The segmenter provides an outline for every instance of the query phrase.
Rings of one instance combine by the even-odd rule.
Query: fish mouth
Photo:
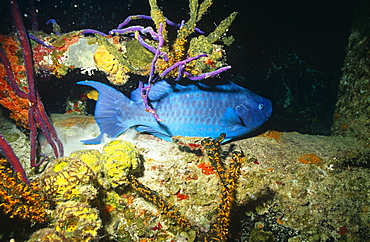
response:
[[[265,121],[269,120],[270,116],[271,118],[272,112],[266,117]]]

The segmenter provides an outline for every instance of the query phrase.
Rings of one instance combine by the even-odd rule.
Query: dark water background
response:
[[[351,24],[353,8],[352,1],[316,0],[297,1],[293,0],[278,1],[274,0],[250,1],[231,0],[225,1],[215,0],[208,12],[198,24],[200,28],[208,33],[214,30],[216,25],[234,11],[240,12],[228,33],[237,39],[232,46],[226,48],[228,56],[228,62],[233,68],[220,76],[229,79],[271,100],[274,105],[274,114],[262,129],[273,129],[281,131],[298,131],[304,133],[329,135],[336,98],[338,82],[341,75],[340,69],[342,65]],[[52,26],[44,24],[51,18],[56,20],[64,32],[89,28],[100,30],[106,33],[124,20],[127,16],[137,14],[150,14],[149,3],[145,0],[105,1],[91,0],[62,1],[51,0],[38,0],[33,3],[38,13],[39,29],[51,34]],[[61,79],[39,77],[37,84],[48,112],[58,112],[63,113],[66,97],[80,91],[75,82],[90,77],[81,75],[77,71],[73,71]],[[189,19],[188,0],[158,0],[158,4],[162,9],[166,17],[175,22]],[[0,9],[0,33],[5,34],[12,31],[11,18],[7,1],[1,0]],[[26,28],[31,29],[29,1],[20,0],[19,4],[24,17]],[[94,80],[106,80],[103,74],[96,74]],[[150,25],[150,21],[137,21],[132,24]],[[133,87],[137,81],[134,76],[131,83]]]

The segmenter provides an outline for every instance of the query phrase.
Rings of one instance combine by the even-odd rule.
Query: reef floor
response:
[[[233,150],[242,150],[248,159],[242,164],[241,172],[236,191],[236,203],[231,214],[231,241],[370,241],[370,176],[369,167],[370,148],[361,146],[353,137],[332,137],[302,134],[294,132],[283,132],[269,131],[258,136],[222,144],[222,156],[226,165],[229,161]],[[191,224],[206,234],[217,217],[217,208],[220,202],[220,183],[216,173],[210,171],[203,164],[208,162],[200,148],[193,144],[200,144],[197,138],[191,140],[179,138],[177,143],[167,142],[149,134],[141,134],[131,130],[117,138],[127,140],[136,146],[143,160],[142,170],[138,176],[140,182],[156,192],[185,216]],[[92,116],[52,115],[51,118],[66,148],[67,155],[76,150],[89,149],[100,149],[100,146],[82,145],[79,140],[95,137],[100,133]],[[133,209],[143,211],[151,216],[158,215],[148,226],[122,225],[122,230],[128,233],[131,241],[140,241],[144,238],[150,238],[160,229],[164,234],[169,227],[165,218],[160,216],[161,210],[142,198],[136,197],[131,200],[129,204]],[[118,209],[112,212],[110,221],[105,224],[105,231],[113,241],[127,241],[128,235],[122,236],[116,226],[122,218]],[[21,131],[19,136],[13,138],[10,144],[25,143],[26,137]],[[172,241],[196,241],[190,234],[179,239],[172,237]],[[14,146],[19,157],[27,157],[25,148],[21,149]],[[150,216],[135,212],[133,216]],[[43,153],[51,152],[45,146]]]

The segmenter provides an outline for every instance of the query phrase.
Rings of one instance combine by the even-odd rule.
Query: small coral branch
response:
[[[207,56],[207,54],[199,54],[201,55],[196,55],[198,56],[188,58],[182,61],[180,61],[174,64],[170,67],[168,68],[160,74],[160,77],[163,78],[171,71],[180,66],[185,66],[187,62],[188,63],[195,60],[200,58],[203,57]],[[180,70],[179,73],[180,75]]]
[[[225,139],[225,134],[221,134],[218,138],[214,140],[210,139],[206,139],[201,142],[207,154],[208,158],[212,165],[214,169],[217,173],[220,179],[220,183],[222,187],[221,194],[221,202],[218,209],[218,217],[216,223],[212,225],[211,234],[211,239],[206,241],[226,241],[229,237],[229,228],[230,222],[231,212],[235,199],[235,191],[238,178],[239,178],[241,166],[245,160],[245,157],[242,151],[237,152],[233,152],[232,159],[229,165],[227,170],[225,168],[221,161],[220,155],[221,151],[221,142]]]
[[[141,95],[143,99],[144,105],[146,111],[152,113],[154,117],[158,122],[162,121],[157,114],[155,109],[150,106],[148,95],[149,95],[150,89],[156,80],[154,77],[155,65],[158,58],[161,52],[161,49],[164,43],[164,40],[162,34],[162,29],[163,25],[164,24],[160,23],[158,33],[158,46],[155,52],[155,55],[152,61],[152,64],[150,70],[149,76],[148,85],[144,86],[145,85],[141,82],[140,81],[139,86],[141,93]]]
[[[61,35],[61,31],[60,27],[57,23],[55,19],[49,19],[46,23],[47,25],[50,24],[52,25],[53,31],[56,35]]]
[[[150,16],[146,15],[132,15],[128,17],[127,17],[122,23],[118,25],[117,29],[121,29],[128,24],[132,20],[145,19],[149,20],[153,20],[154,19]],[[165,22],[169,25],[179,28],[180,28],[184,25],[183,24],[179,24],[169,20],[165,17]],[[201,34],[204,34],[205,32],[199,29],[200,28],[195,28],[195,31]]]
[[[192,227],[187,219],[177,210],[169,204],[154,191],[144,185],[137,180],[135,176],[131,175],[127,175],[127,179],[129,183],[143,198],[157,206],[157,207],[161,209],[161,211],[178,224],[184,228],[191,229],[191,226]]]
[[[198,81],[203,79],[207,79],[207,78],[215,76],[231,68],[231,66],[226,66],[214,71],[200,74],[201,75],[193,76],[189,73],[185,71],[184,70],[184,74],[188,77],[187,78],[193,81]]]
[[[46,47],[52,49],[54,48],[54,46],[48,45],[44,42],[38,38],[34,35],[30,33],[29,35],[28,33],[29,38]]]
[[[84,29],[82,32],[82,34],[98,34],[105,37],[108,36],[108,35],[100,31],[92,29]]]
[[[24,182],[24,183],[29,184],[29,181],[25,172],[18,158],[11,147],[7,142],[4,137],[0,134],[0,148],[5,156],[7,158],[11,165],[15,173],[19,174],[20,179]]]
[[[201,143],[203,147],[207,154],[208,159],[214,168],[214,169],[218,175],[222,185],[225,186],[226,182],[227,175],[223,164],[221,161],[220,155],[221,149],[221,143],[225,138],[226,134],[222,133],[219,137],[213,140],[214,139],[208,138],[204,139]]]

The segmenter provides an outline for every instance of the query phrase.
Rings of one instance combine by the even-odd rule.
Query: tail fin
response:
[[[85,140],[80,141],[86,144],[97,144],[101,143],[105,133],[109,138],[115,138],[129,128],[128,126],[123,123],[123,118],[121,112],[120,112],[122,105],[125,105],[125,100],[130,101],[127,97],[120,92],[109,86],[99,82],[84,80],[76,83],[82,85],[90,86],[96,89],[99,94],[98,99],[95,110],[94,117],[100,129],[101,134],[97,137],[93,139]]]

